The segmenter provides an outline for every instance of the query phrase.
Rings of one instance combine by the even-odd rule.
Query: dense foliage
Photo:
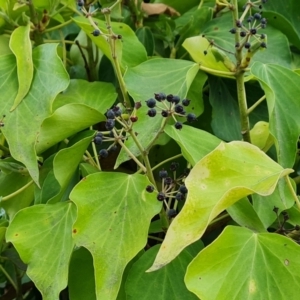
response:
[[[78,0],[0,0],[0,217],[0,299],[141,300],[163,299],[241,300],[248,299],[297,300],[300,287],[300,202],[296,192],[300,181],[299,148],[300,118],[300,30],[298,0],[283,1],[219,0],[90,1]]]

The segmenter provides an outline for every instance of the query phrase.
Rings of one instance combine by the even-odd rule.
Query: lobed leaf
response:
[[[293,299],[298,299],[298,290],[300,287],[300,277],[298,272],[300,265],[300,246],[287,237],[272,233],[254,233],[250,230],[245,228],[231,226],[227,226],[217,239],[198,254],[190,264],[185,277],[185,282],[188,289],[204,300],[225,300],[230,299],[234,300],[243,299],[255,300],[260,299],[276,299],[280,300]]]
[[[278,181],[282,177],[294,171],[290,169],[284,169],[272,160],[263,152],[256,147],[246,142],[232,142],[227,144],[222,143],[214,150],[198,162],[191,171],[185,182],[188,192],[186,203],[169,228],[165,239],[153,265],[148,271],[154,271],[164,266],[177,256],[186,246],[194,242],[200,238],[209,224],[217,215],[240,199],[248,195],[255,193],[264,195],[268,195],[273,192]]]

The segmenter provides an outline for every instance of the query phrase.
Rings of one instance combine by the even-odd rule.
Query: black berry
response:
[[[250,23],[253,21],[253,16],[249,16],[247,19],[247,22]]]
[[[239,48],[240,47],[240,43],[237,42],[235,45],[235,48]]]
[[[161,101],[166,99],[166,95],[163,93],[155,93],[154,95],[156,100]]]
[[[154,108],[156,105],[156,100],[152,98],[150,98],[150,99],[146,101],[146,105],[150,108]]]
[[[171,101],[173,103],[178,104],[180,101],[180,97],[176,95],[174,96],[173,97]]]
[[[176,216],[177,214],[176,210],[174,209],[169,209],[167,212],[168,217],[171,218]]]
[[[265,39],[266,35],[265,37],[265,34],[261,34],[260,37],[261,39]]]
[[[254,35],[257,33],[257,29],[255,28],[251,28],[253,29],[250,29],[251,34]]]
[[[95,144],[100,145],[102,142],[102,137],[98,136],[95,136],[93,141],[94,141]]]
[[[236,32],[236,28],[233,28],[229,30],[230,33],[235,34]]]
[[[248,42],[246,42],[244,46],[247,50],[248,49],[251,47],[251,44]]]
[[[183,194],[186,194],[188,191],[185,185],[181,185],[179,188],[179,192]]]
[[[156,109],[154,108],[150,108],[147,113],[148,116],[152,117],[156,116]]]
[[[150,193],[152,193],[154,191],[154,187],[151,185],[149,185],[146,187],[146,191]]]
[[[164,170],[159,171],[159,176],[161,179],[164,178],[168,177],[168,172],[167,171],[163,169]]]
[[[113,109],[113,111],[116,117],[121,116],[122,112],[122,111],[119,106],[114,106]]]
[[[204,55],[207,55],[208,52],[205,50],[203,51]]]
[[[100,35],[100,31],[97,29],[96,29],[92,32],[93,36],[99,36]]]
[[[114,145],[110,147],[109,151],[112,152],[113,152],[117,151],[118,148],[116,144],[114,144]]]
[[[184,195],[182,193],[178,192],[175,197],[176,200],[181,201],[185,199]]]
[[[242,26],[242,24],[240,20],[236,20],[236,26],[239,28],[243,27]]]
[[[267,48],[267,46],[265,42],[262,42],[260,45],[261,48]]]
[[[177,104],[174,109],[176,113],[182,113],[184,110],[183,106],[179,104]]]
[[[254,17],[256,20],[260,20],[261,18],[261,14],[257,13],[256,14],[255,12]]]
[[[186,117],[188,122],[193,122],[197,120],[196,117],[196,115],[192,113],[189,113],[189,115],[188,113]]]
[[[172,94],[168,94],[166,97],[166,99],[168,102],[172,102],[173,98],[173,95]]]
[[[106,158],[108,156],[108,152],[107,149],[101,149],[99,152],[100,157],[102,158]]]
[[[111,109],[109,109],[106,113],[107,118],[110,119],[114,119],[115,117],[115,112]]]
[[[107,119],[107,120],[105,124],[105,128],[108,130],[112,130],[114,128],[115,124],[115,120],[113,119]]]
[[[139,109],[142,105],[140,101],[135,102],[135,106],[134,104],[135,109]]]
[[[176,162],[172,162],[170,165],[170,170],[172,171],[176,171],[179,166],[180,165]]]
[[[184,125],[180,122],[176,122],[174,126],[175,126],[176,129],[181,130],[183,126]]]
[[[78,0],[77,3],[78,6],[80,7],[84,6],[84,0]]]
[[[267,22],[266,18],[262,18],[261,20],[261,24],[265,24],[263,25],[267,24]]]
[[[191,101],[192,100],[187,99],[183,99],[182,101],[182,105],[185,106],[189,106],[189,105]]]
[[[240,35],[242,37],[244,37],[248,34],[246,32],[242,31],[241,30]]]
[[[164,181],[166,185],[171,185],[173,181],[174,180],[170,177],[166,177]]]
[[[159,201],[163,201],[165,198],[165,194],[163,192],[159,192],[157,196],[157,200]]]
[[[168,117],[169,116],[169,112],[167,110],[163,110],[161,113],[162,116],[164,117]]]

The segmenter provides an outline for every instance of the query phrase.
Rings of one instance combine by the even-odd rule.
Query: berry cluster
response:
[[[170,176],[168,171],[164,169],[160,170],[158,175],[162,182],[162,189],[158,192],[157,197],[157,201],[163,201],[167,209],[167,214],[169,218],[173,217],[178,213],[176,212],[178,201],[182,201],[185,200],[188,190],[184,184],[184,180],[189,173],[189,169],[185,170],[182,175],[176,178],[176,171],[180,165],[176,162],[172,162],[169,168],[172,173],[173,171],[173,178]],[[151,185],[146,186],[146,192],[152,193],[156,189]]]
[[[100,145],[103,143],[101,142],[106,142],[113,141],[113,143],[106,149],[107,148],[103,148],[99,151],[99,155],[101,158],[105,158],[108,157],[110,151],[111,152],[115,152],[118,148],[116,142],[116,138],[115,140],[113,131],[102,133],[104,132],[97,132],[93,140],[93,141],[96,145]]]
[[[234,46],[239,49],[243,47],[247,49],[251,49],[251,39],[253,38],[260,43],[260,47],[262,48],[266,48],[267,47],[266,40],[266,35],[264,34],[259,34],[258,31],[267,27],[267,21],[266,19],[262,17],[261,13],[256,13],[253,15],[249,15],[246,20],[248,24],[248,28],[243,24],[241,20],[236,20],[236,27],[233,28],[229,30],[230,33],[235,34],[238,32],[241,38],[242,37],[243,38],[240,43],[238,43]]]
[[[160,112],[161,116],[165,118],[172,117],[175,122],[175,128],[180,130],[183,126],[182,122],[177,121],[176,116],[185,117],[188,122],[193,122],[197,120],[195,114],[191,113],[186,113],[185,109],[190,103],[190,99],[185,99],[181,100],[179,96],[170,94],[166,95],[165,93],[155,93],[153,98],[147,99],[146,104],[149,109],[147,113],[148,117],[155,117],[157,114],[157,112]]]

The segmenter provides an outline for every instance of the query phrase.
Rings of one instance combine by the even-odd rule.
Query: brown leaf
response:
[[[148,15],[152,15],[165,14],[171,16],[180,16],[180,13],[173,8],[167,5],[159,3],[155,4],[151,3],[144,3],[144,1],[141,5],[142,10]]]

